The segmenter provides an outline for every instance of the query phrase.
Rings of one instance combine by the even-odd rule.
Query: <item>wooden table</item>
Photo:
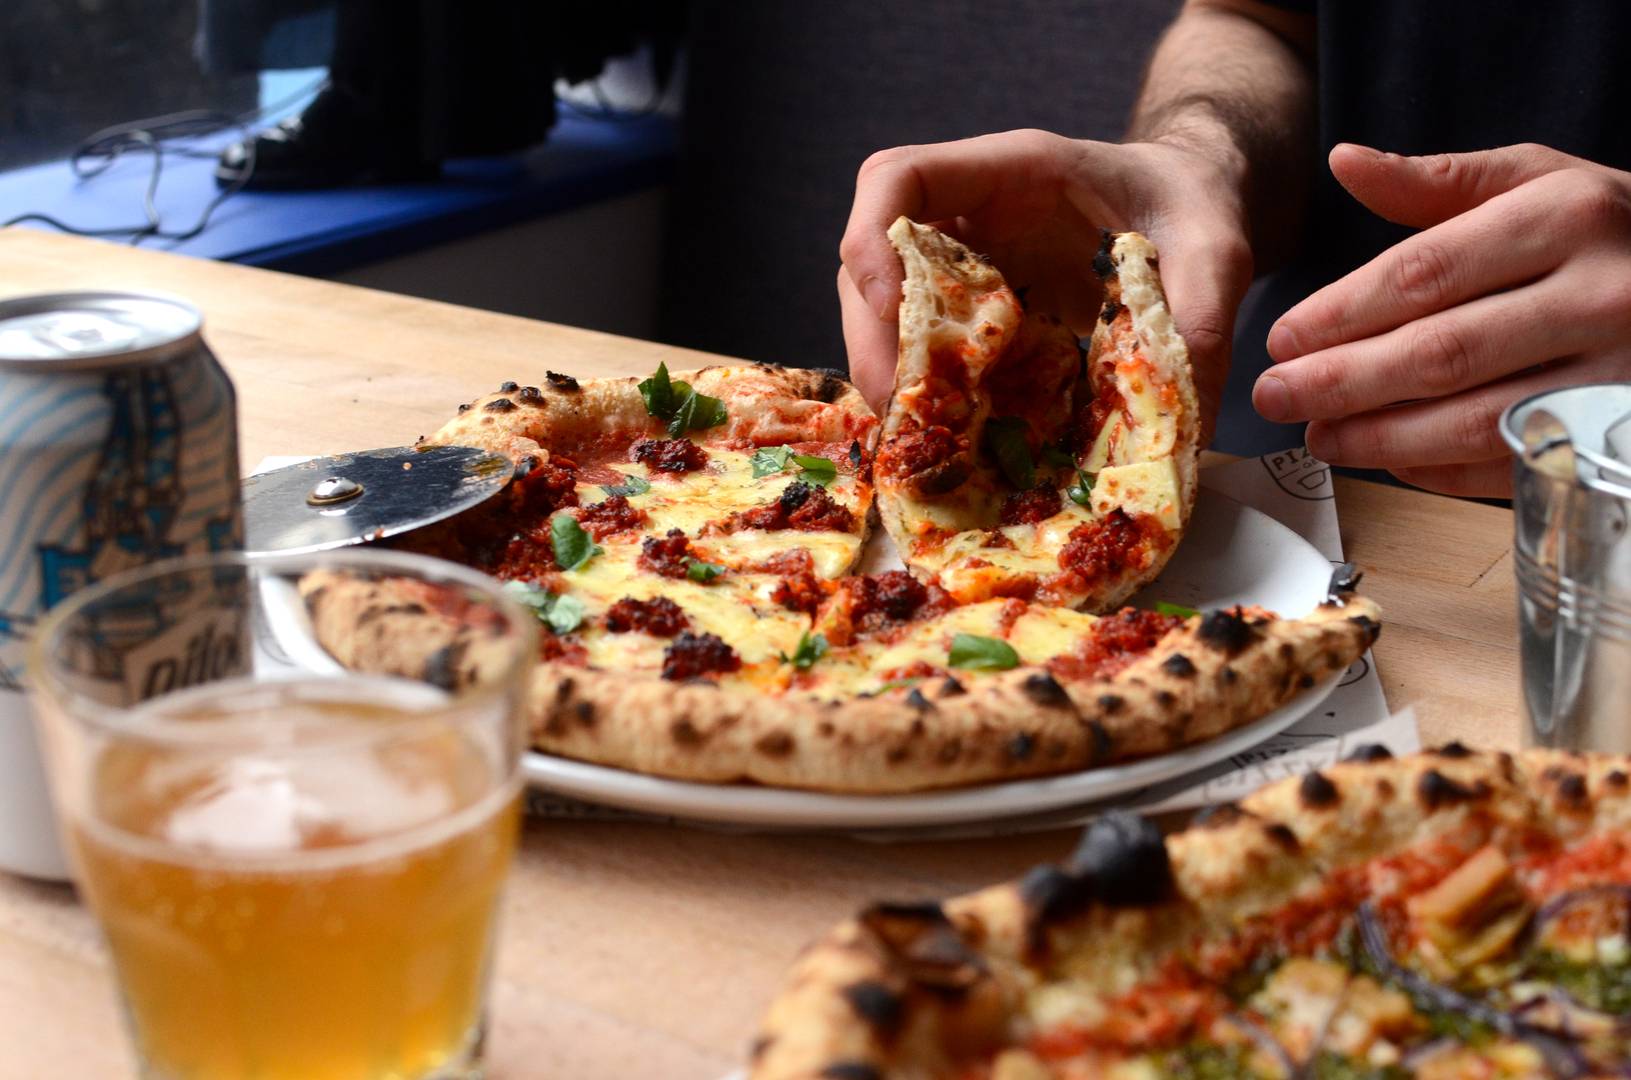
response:
[[[740,1062],[762,1008],[798,946],[871,897],[939,897],[1002,878],[1067,850],[1071,837],[1059,831],[994,841],[881,845],[834,837],[745,837],[639,824],[529,823],[503,929],[491,1048],[493,1076],[502,1077],[716,1078]],[[0,294],[106,287],[164,290],[188,297],[206,312],[206,334],[239,389],[243,464],[277,453],[322,453],[409,442],[437,428],[461,402],[506,380],[537,382],[546,368],[583,375],[649,373],[660,359],[676,370],[717,360],[706,354],[318,281],[16,229],[0,230]],[[1499,509],[1360,482],[1338,480],[1338,503],[1346,552],[1367,571],[1365,590],[1385,608],[1385,630],[1375,650],[1389,706],[1415,705],[1425,739],[1515,745],[1519,718],[1510,514]],[[132,1071],[106,960],[90,917],[69,889],[0,876],[0,1078],[125,1077]]]

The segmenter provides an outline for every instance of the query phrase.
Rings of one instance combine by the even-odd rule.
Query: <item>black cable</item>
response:
[[[167,141],[198,138],[235,128],[248,135],[247,127],[319,91],[327,84],[327,76],[271,105],[260,106],[235,115],[214,110],[188,110],[121,123],[98,131],[80,142],[69,157],[69,167],[80,182],[101,175],[127,153],[134,151],[151,153],[152,164],[142,203],[146,224],[138,226],[87,228],[72,225],[45,213],[28,212],[0,223],[0,227],[34,221],[70,234],[89,237],[129,236],[133,245],[151,237],[181,243],[204,232],[217,208],[249,182],[256,166],[254,139],[245,138],[248,155],[241,173],[211,199],[192,228],[179,231],[165,231],[155,200],[162,175]],[[169,153],[190,158],[214,158],[219,153],[181,146],[168,148]]]

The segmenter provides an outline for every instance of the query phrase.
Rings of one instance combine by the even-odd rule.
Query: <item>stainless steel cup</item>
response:
[[[1518,586],[1522,682],[1528,718],[1526,738],[1531,745],[1631,754],[1631,503],[1631,462],[1616,455],[1631,421],[1631,384],[1608,384],[1549,391],[1514,404],[1501,418],[1501,432],[1514,453],[1515,562]]]

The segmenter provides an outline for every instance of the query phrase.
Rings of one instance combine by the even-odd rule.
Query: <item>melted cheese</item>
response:
[[[781,652],[792,653],[809,624],[806,615],[786,610],[769,598],[780,580],[772,575],[728,573],[706,584],[659,576],[637,568],[638,544],[614,544],[579,569],[561,574],[567,593],[583,601],[587,612],[581,635],[593,666],[612,669],[660,667],[667,640],[640,633],[610,634],[599,628],[604,614],[617,600],[627,597],[644,600],[666,595],[688,615],[693,633],[713,633],[733,647],[746,665],[778,658]]]
[[[1092,495],[1092,508],[1096,515],[1103,516],[1118,508],[1130,515],[1142,513],[1157,518],[1166,529],[1176,531],[1181,525],[1181,503],[1178,492],[1179,481],[1175,463],[1171,457],[1158,460],[1108,467],[1100,471]]]
[[[706,525],[724,521],[729,515],[774,501],[799,476],[797,467],[755,478],[749,453],[706,446],[710,460],[704,470],[675,474],[651,471],[641,462],[618,462],[615,471],[647,480],[650,491],[627,497],[631,506],[646,512],[650,519],[641,532],[656,536],[678,527],[695,540]],[[860,551],[861,537],[855,533],[745,530],[738,533],[704,538],[699,545],[725,565],[744,566],[797,546],[811,551],[818,575],[833,579],[848,571]],[[826,489],[835,501],[853,511],[859,524],[865,521],[871,504],[870,486],[843,472]],[[577,487],[580,504],[589,505],[607,497],[599,484],[580,483]]]
[[[1039,523],[1006,526],[997,530],[1012,546],[986,546],[990,536],[984,531],[969,531],[947,538],[937,557],[923,557],[920,561],[939,567],[941,584],[958,599],[979,599],[1002,592],[1005,583],[1053,573],[1059,571],[1058,554],[1074,529],[1095,519],[1094,510],[1079,505],[1066,498],[1059,513]]]
[[[1091,629],[1098,617],[1067,609],[1031,605],[1004,630],[1003,613],[1010,601],[992,599],[955,608],[939,618],[912,626],[900,640],[887,644],[867,642],[837,651],[813,667],[812,674],[818,678],[821,692],[834,695],[877,691],[886,685],[886,674],[921,662],[937,668],[949,668],[949,650],[955,634],[962,633],[1007,640],[1025,665],[1039,665],[1056,656],[1070,651]],[[982,677],[990,673],[976,670],[958,670],[959,679]]]

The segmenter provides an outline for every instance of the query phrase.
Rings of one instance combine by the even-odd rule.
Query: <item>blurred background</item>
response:
[[[1120,137],[1150,49],[1180,0],[901,0],[520,3],[381,0],[7,0],[0,8],[0,222],[31,214],[30,227],[109,230],[107,239],[285,270],[789,365],[844,367],[833,273],[857,167],[872,150],[1027,126],[1104,140]],[[258,139],[262,171],[235,189],[230,147],[271,123],[294,118],[273,145]],[[306,150],[352,171],[299,187]],[[162,113],[195,118],[170,129],[152,123],[159,155],[128,127]],[[336,79],[355,85],[356,93],[336,94]]]

